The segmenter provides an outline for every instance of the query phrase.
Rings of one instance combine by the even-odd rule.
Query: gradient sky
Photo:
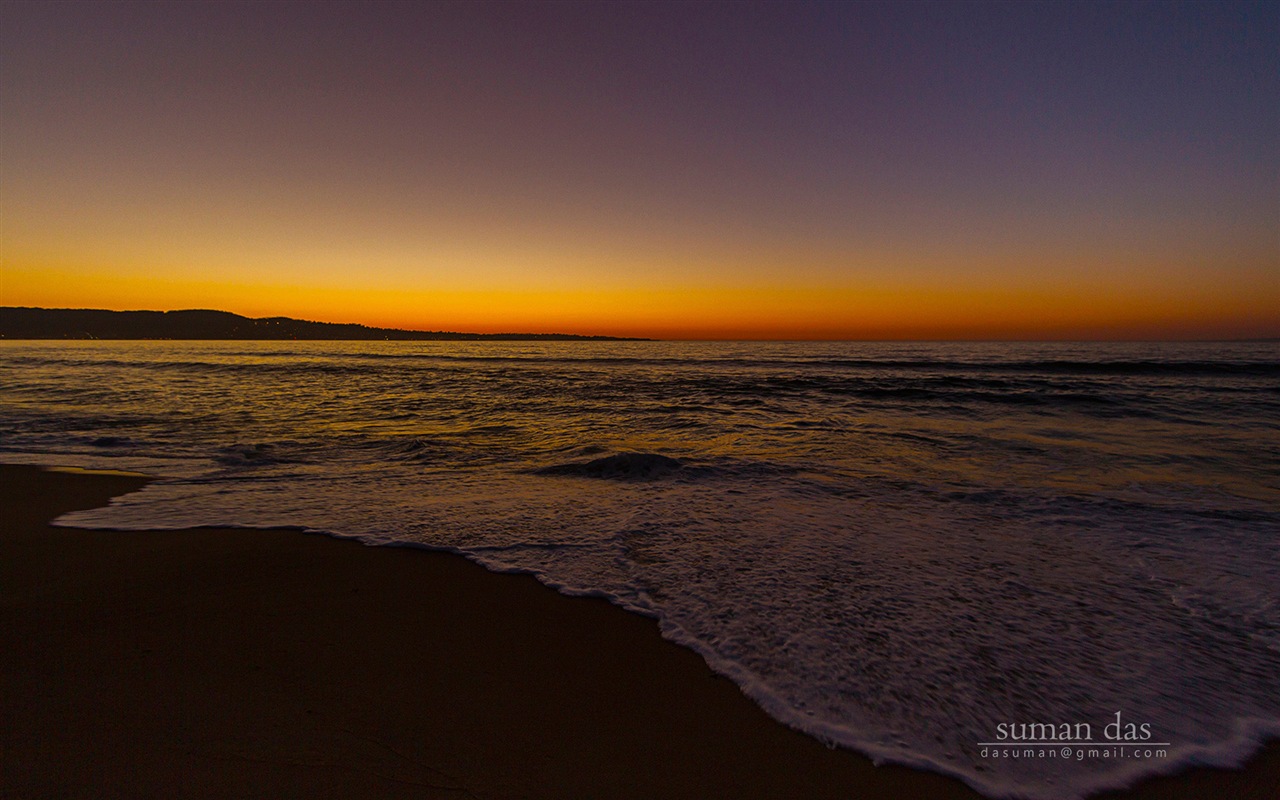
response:
[[[1280,3],[767,4],[15,3],[0,4],[0,304],[125,309],[202,308],[420,329],[553,331],[700,338],[1167,338],[1280,336]]]

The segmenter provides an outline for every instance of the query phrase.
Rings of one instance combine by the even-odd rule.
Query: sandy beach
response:
[[[655,623],[596,599],[567,598],[524,576],[493,574],[459,557],[404,548],[375,547],[292,531],[211,529],[118,533],[49,527],[48,521],[68,510],[94,507],[145,484],[144,478],[2,466],[0,480],[4,508],[0,563],[0,797],[165,797],[783,798],[978,797],[969,787],[948,778],[831,749],[772,720],[695,654],[661,639]],[[1263,798],[1280,785],[1280,749],[1274,743],[1242,770],[1194,769],[1108,797]]]

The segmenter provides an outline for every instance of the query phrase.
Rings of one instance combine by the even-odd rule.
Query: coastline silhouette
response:
[[[198,309],[169,311],[117,311],[93,309],[62,309],[3,307],[0,311],[0,339],[115,339],[268,340],[363,340],[409,341],[452,340],[637,341],[641,338],[551,333],[476,333],[441,331],[420,331],[372,327],[359,324],[315,322],[284,317],[252,318],[224,311]]]

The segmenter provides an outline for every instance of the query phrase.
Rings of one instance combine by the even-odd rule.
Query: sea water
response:
[[[121,530],[215,525],[296,527],[383,545],[422,546],[461,553],[495,570],[530,572],[564,593],[598,595],[657,620],[665,637],[694,649],[777,719],[834,745],[954,775],[990,794],[1067,799],[1188,763],[1237,764],[1280,728],[1280,346],[1275,343],[1111,344],[551,342],[0,342],[0,461],[141,470],[162,479],[106,508],[67,514],[58,524]]]

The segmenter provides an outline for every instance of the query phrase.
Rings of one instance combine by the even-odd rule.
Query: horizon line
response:
[[[1053,343],[1069,344],[1144,343],[1259,343],[1280,342],[1280,336],[1207,337],[1203,336],[1174,337],[1164,336],[969,336],[963,335],[949,336],[789,336],[769,337],[747,336],[674,336],[569,332],[565,331],[496,331],[486,332],[459,330],[389,327],[358,322],[338,322],[291,317],[281,314],[257,317],[221,309],[204,308],[148,309],[119,309],[80,307],[0,306],[1,311],[94,312],[109,314],[155,314],[198,313],[222,314],[256,322],[279,320],[314,325],[361,328],[379,332],[499,339],[503,337],[609,341],[786,343],[797,342],[865,343]],[[0,330],[0,340],[15,341],[230,341],[425,341],[409,339],[389,340],[334,337],[307,339],[261,337],[212,338],[159,336],[71,336],[67,335],[11,336]]]

